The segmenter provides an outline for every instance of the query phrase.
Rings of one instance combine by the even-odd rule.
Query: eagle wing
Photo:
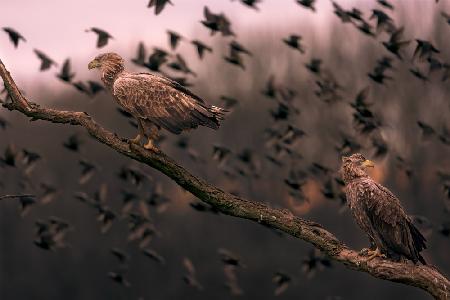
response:
[[[375,232],[382,243],[392,252],[398,255],[407,257],[415,262],[420,261],[425,264],[424,258],[420,255],[420,251],[426,248],[425,239],[411,221],[404,211],[398,199],[386,188],[371,180],[365,183],[364,204],[367,215]]]
[[[135,117],[151,121],[158,126],[166,129],[173,133],[178,134],[184,130],[195,128],[201,125],[216,129],[219,127],[219,122],[223,117],[224,110],[213,106],[206,105],[203,100],[179,84],[167,78],[147,73],[138,73],[136,74],[124,74],[119,76],[115,81],[113,87],[113,94],[121,106]]]

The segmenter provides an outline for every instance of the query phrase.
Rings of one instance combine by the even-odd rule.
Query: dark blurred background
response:
[[[231,112],[218,131],[202,128],[180,136],[164,133],[159,147],[194,174],[225,190],[290,211],[296,215],[320,223],[353,249],[368,247],[368,241],[353,221],[342,198],[338,172],[342,155],[359,151],[377,163],[371,175],[394,192],[427,238],[429,249],[424,252],[425,259],[446,274],[450,272],[449,250],[450,112],[448,71],[450,26],[442,12],[450,11],[450,4],[444,0],[391,1],[394,9],[382,6],[374,0],[336,2],[350,15],[353,7],[362,11],[362,22],[354,15],[344,24],[338,17],[331,1],[319,0],[313,4],[316,11],[292,1],[266,0],[255,4],[257,10],[236,1],[171,1],[157,16],[146,1],[26,1],[1,0],[1,27],[12,27],[27,39],[15,48],[4,31],[0,31],[0,57],[28,98],[44,106],[68,110],[86,111],[106,128],[124,137],[132,138],[137,132],[107,92],[79,91],[73,83],[99,82],[99,74],[87,70],[87,63],[99,53],[114,51],[124,56],[128,69],[141,72],[149,70],[132,62],[142,41],[149,56],[156,47],[167,52],[160,70],[168,76],[186,81],[189,88],[211,104],[228,107]],[[229,299],[233,293],[245,298],[272,299],[374,299],[402,297],[413,299],[427,299],[428,295],[416,288],[375,279],[366,274],[349,270],[314,251],[311,245],[251,222],[217,214],[157,172],[120,155],[89,137],[82,128],[39,121],[31,122],[20,114],[2,109],[0,113],[0,135],[0,194],[32,194],[36,197],[0,200],[0,299]],[[370,19],[373,9],[382,10],[391,17],[396,30],[404,26],[402,40],[411,40],[401,51],[401,60],[383,46],[394,30],[376,27],[376,19]],[[205,4],[214,13],[225,13],[235,36],[213,35],[201,22]],[[38,224],[51,222],[68,223],[53,250],[39,248]],[[231,40],[237,41],[252,54],[239,53],[245,68],[227,63]],[[430,41],[440,52],[420,58],[414,55],[416,39]],[[393,67],[380,72],[390,78],[381,84],[371,79],[382,57],[390,57]],[[84,31],[94,25],[108,32],[114,37],[101,49],[96,48],[96,34]],[[65,83],[56,77],[66,58],[70,58],[75,78]],[[59,65],[39,72],[40,62],[33,50],[39,48]],[[198,39],[214,49],[200,60],[190,40]],[[179,53],[196,76],[172,69]],[[366,97],[364,106],[372,116],[363,118],[354,104],[358,93]],[[174,51],[170,47],[166,30],[173,30],[184,37]],[[301,35],[302,53],[282,41],[292,34]],[[234,267],[224,262],[224,249],[240,258],[241,266]],[[111,228],[104,227],[98,218],[105,215],[105,209],[115,215]],[[321,59],[320,71],[314,73],[305,66],[313,59]],[[121,263],[111,252],[114,247],[130,257]],[[79,150],[70,147],[69,138],[79,140]],[[113,282],[113,274],[124,277],[127,282]],[[357,29],[365,23],[370,25],[368,34]],[[268,93],[268,83],[272,78],[274,94]],[[129,225],[142,220],[135,232]],[[433,70],[431,57],[441,62]],[[423,78],[413,75],[411,69],[419,71]],[[237,100],[224,102],[222,95]]]

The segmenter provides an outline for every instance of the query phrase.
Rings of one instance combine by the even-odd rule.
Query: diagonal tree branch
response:
[[[260,203],[244,199],[223,191],[199,178],[194,176],[170,158],[160,151],[149,151],[140,146],[131,144],[97,124],[88,114],[83,112],[61,111],[42,107],[29,101],[23,96],[0,59],[0,75],[12,101],[3,105],[6,109],[18,111],[34,120],[43,120],[55,123],[76,125],[84,127],[93,138],[126,156],[156,169],[169,177],[184,189],[190,192],[201,200],[209,204],[224,214],[254,221],[279,230],[310,243],[325,253],[332,259],[344,264],[347,268],[367,273],[377,278],[405,284],[423,289],[437,299],[450,299],[450,281],[434,267],[429,266],[406,264],[378,258],[368,261],[366,257],[351,249],[337,239],[334,235],[323,228],[320,224],[297,217],[286,210],[274,209]]]
[[[0,196],[0,200],[15,198],[22,198],[31,197],[35,197],[35,195],[29,194],[23,194],[19,195],[2,195]]]

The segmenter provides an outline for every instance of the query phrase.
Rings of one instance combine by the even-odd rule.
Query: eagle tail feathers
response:
[[[421,234],[419,230],[411,223],[408,223],[411,235],[413,240],[414,254],[416,256],[415,259],[416,260],[420,261],[423,265],[427,264],[425,260],[419,252],[427,248],[425,243],[426,241],[425,237]]]
[[[207,116],[205,124],[201,124],[208,127],[209,127],[213,129],[218,129],[220,125],[220,120],[224,120],[225,116],[228,111],[222,108],[214,106],[210,106],[212,107],[207,108],[207,110],[210,114],[211,115]]]
[[[226,113],[230,112],[229,111],[225,109],[219,107],[213,106],[211,106],[210,110],[213,114],[216,120],[224,120]]]

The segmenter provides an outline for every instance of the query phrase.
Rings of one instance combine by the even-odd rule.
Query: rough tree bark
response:
[[[366,257],[351,249],[337,239],[334,235],[323,228],[320,224],[294,216],[287,210],[274,209],[260,203],[244,199],[223,191],[201,179],[194,176],[170,158],[160,151],[149,151],[140,146],[132,144],[100,126],[86,112],[63,111],[41,107],[37,104],[29,101],[23,96],[1,60],[0,61],[0,73],[11,101],[3,104],[6,109],[18,111],[31,119],[31,121],[42,120],[57,123],[76,125],[84,127],[92,137],[120,153],[130,158],[156,169],[166,175],[183,188],[224,214],[257,222],[281,231],[310,243],[322,251],[333,260],[344,264],[347,268],[367,273],[376,278],[397,282],[423,289],[437,299],[450,299],[450,281],[434,267],[401,263],[379,258],[368,261]]]

